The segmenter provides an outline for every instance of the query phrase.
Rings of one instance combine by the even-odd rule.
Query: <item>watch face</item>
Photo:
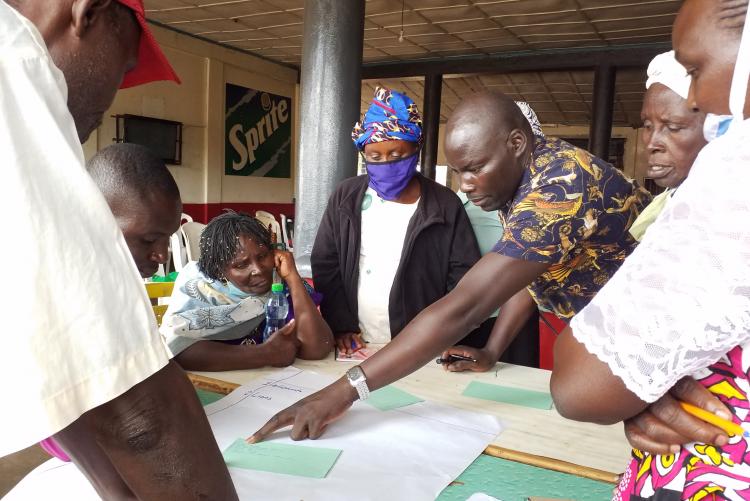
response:
[[[347,370],[347,376],[351,382],[356,384],[365,379],[364,373],[358,365]]]

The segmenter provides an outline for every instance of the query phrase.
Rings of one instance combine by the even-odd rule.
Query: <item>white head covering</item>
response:
[[[676,60],[674,50],[657,55],[649,65],[647,73],[648,77],[646,84],[647,89],[651,87],[654,83],[660,83],[666,86],[679,95],[684,99],[687,99],[691,81],[686,69]]]
[[[533,134],[540,137],[544,138],[545,136],[540,122],[535,112],[527,102],[523,101],[515,101],[516,104],[525,116],[531,127]]]

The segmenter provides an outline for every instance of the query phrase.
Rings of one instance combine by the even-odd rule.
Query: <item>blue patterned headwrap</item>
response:
[[[363,150],[366,144],[395,140],[402,140],[416,143],[421,145],[422,139],[422,119],[416,104],[407,95],[378,86],[375,90],[374,96],[371,104],[361,121],[356,123],[352,132],[352,138],[358,150]]]

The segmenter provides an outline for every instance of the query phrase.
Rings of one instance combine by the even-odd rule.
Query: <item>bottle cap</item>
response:
[[[283,284],[281,283],[273,283],[271,288],[272,292],[283,292],[284,288]]]

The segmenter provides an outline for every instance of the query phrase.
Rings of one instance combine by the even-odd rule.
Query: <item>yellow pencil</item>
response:
[[[750,432],[746,431],[744,428],[737,424],[719,417],[705,410],[690,404],[684,402],[680,402],[681,407],[687,412],[692,415],[721,429],[731,436],[736,435],[747,437],[750,437]]]

